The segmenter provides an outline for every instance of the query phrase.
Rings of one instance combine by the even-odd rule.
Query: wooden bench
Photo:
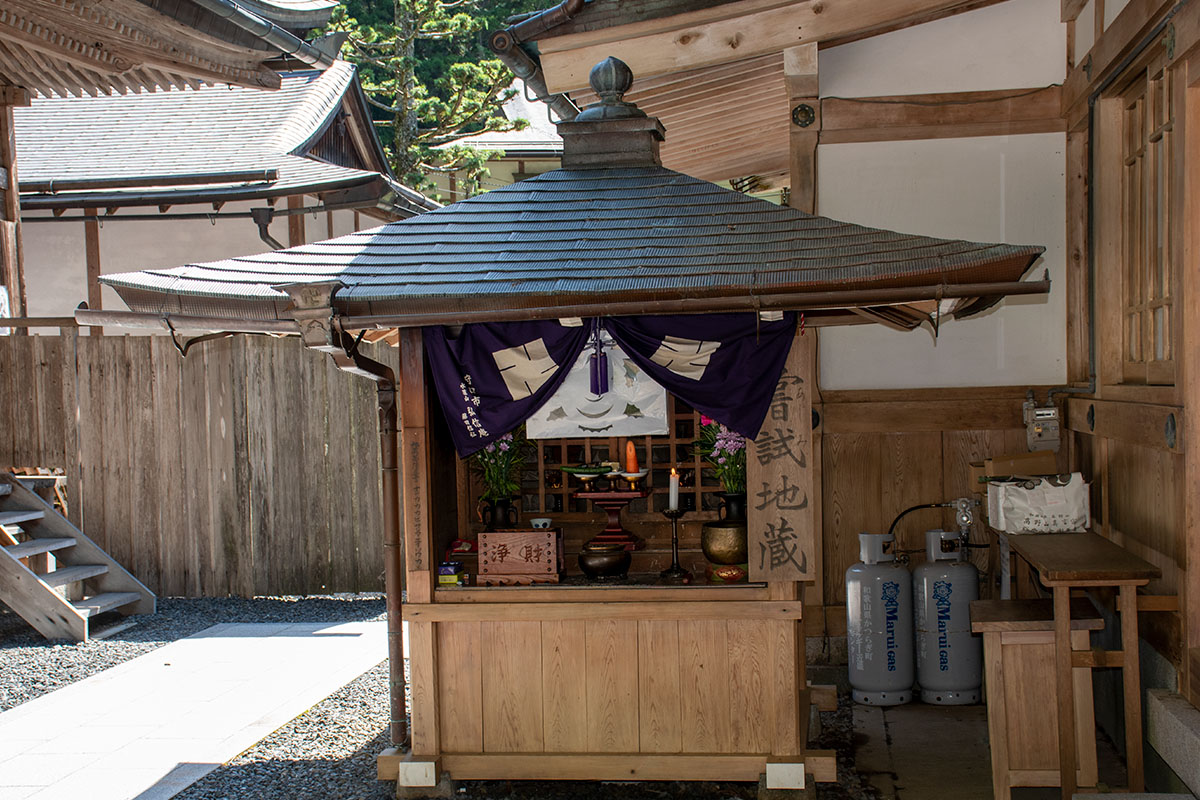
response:
[[[987,709],[995,800],[1010,800],[1012,787],[1060,786],[1055,659],[1055,637],[1052,600],[982,600],[971,602],[972,631],[983,634]],[[1076,719],[1076,785],[1093,787],[1098,780],[1091,670],[1077,667],[1073,672]],[[1090,631],[1103,629],[1104,623],[1087,601],[1079,598],[1071,603],[1071,636],[1074,649],[1088,650]]]

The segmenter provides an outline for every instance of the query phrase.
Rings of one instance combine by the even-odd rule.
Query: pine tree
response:
[[[362,83],[375,116],[374,121],[396,176],[409,186],[428,189],[430,173],[464,170],[470,180],[480,173],[490,153],[463,148],[436,148],[469,133],[524,128],[525,121],[508,122],[499,113],[499,106],[511,96],[511,73],[487,51],[481,40],[487,31],[501,26],[508,14],[540,7],[538,0],[502,0],[481,11],[478,0],[392,0],[391,8],[379,0],[349,0],[337,9],[328,30],[349,33],[343,56],[358,66]]]

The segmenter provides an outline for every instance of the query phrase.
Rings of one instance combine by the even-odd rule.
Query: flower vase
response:
[[[486,501],[480,510],[480,514],[486,531],[492,531],[515,528],[519,521],[519,511],[512,503],[512,498],[500,497]]]
[[[707,560],[714,564],[727,565],[736,565],[745,564],[748,559],[748,550],[746,512],[746,495],[742,493],[721,493],[721,501],[718,511],[718,520],[702,524],[701,546]]]

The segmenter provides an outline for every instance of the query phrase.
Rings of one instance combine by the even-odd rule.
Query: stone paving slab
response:
[[[388,657],[385,621],[347,623],[252,624],[228,623],[217,625],[0,714],[0,800],[60,800],[73,797],[104,800],[166,800]]]

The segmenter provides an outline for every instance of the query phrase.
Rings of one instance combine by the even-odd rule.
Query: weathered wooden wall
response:
[[[159,595],[212,596],[382,590],[382,543],[377,420],[374,384],[336,370],[329,358],[303,350],[299,340],[241,336],[198,344],[182,359],[166,337],[91,336],[66,333],[60,336],[0,337],[0,466],[64,468],[72,519]],[[396,351],[382,346],[374,356],[394,364]]]

